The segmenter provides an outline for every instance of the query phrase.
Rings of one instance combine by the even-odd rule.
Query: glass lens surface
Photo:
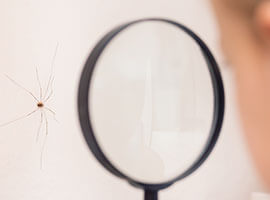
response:
[[[162,183],[177,177],[190,167],[200,155],[204,149],[209,137],[214,107],[214,94],[209,71],[200,47],[189,35],[173,25],[162,22],[149,21],[133,25],[122,31],[110,42],[101,55],[96,65],[91,81],[89,97],[89,110],[92,127],[99,146],[110,162],[120,171],[134,180],[150,184]]]

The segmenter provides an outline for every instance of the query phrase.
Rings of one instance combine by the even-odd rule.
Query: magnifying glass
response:
[[[152,18],[134,21],[118,26],[106,34],[95,46],[89,56],[82,72],[79,86],[78,99],[79,120],[86,143],[98,161],[111,173],[127,181],[134,186],[145,189],[145,200],[158,200],[158,191],[167,187],[191,174],[206,160],[217,141],[222,124],[224,112],[224,92],[222,80],[216,61],[204,42],[188,28],[174,21],[163,19]]]

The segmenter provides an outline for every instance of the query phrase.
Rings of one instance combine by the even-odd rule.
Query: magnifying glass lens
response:
[[[203,53],[196,41],[185,32],[174,25],[158,21],[147,21],[143,23],[134,24],[117,34],[105,48],[98,59],[93,72],[89,92],[89,116],[95,136],[98,145],[111,164],[124,174],[134,180],[148,184],[157,184],[171,180],[183,173],[196,161],[205,147],[210,136],[210,130],[213,119],[214,107],[214,93],[209,70]]]

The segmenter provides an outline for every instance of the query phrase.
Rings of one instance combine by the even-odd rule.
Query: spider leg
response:
[[[38,102],[39,102],[38,98],[36,98],[34,94],[30,91],[28,90],[24,87],[18,83],[10,77],[7,75],[5,75],[11,82],[17,86],[25,91],[29,94]]]
[[[43,156],[47,140],[48,132],[48,120],[45,112],[41,111],[44,113],[45,123],[46,123],[45,126],[45,136],[41,149],[40,162],[40,166],[42,170],[43,164]]]
[[[59,123],[60,122],[56,119],[56,115],[55,111],[54,111],[51,109],[47,107],[43,107],[50,112],[54,117],[54,120]]]
[[[51,109],[47,107],[44,107],[45,109],[49,111],[54,115],[56,115],[56,113]]]
[[[8,122],[1,124],[0,123],[0,127],[3,127],[10,124],[22,119],[26,118],[34,113],[38,110],[38,108],[33,111],[29,113],[18,118]]]
[[[50,86],[53,79],[53,77],[50,77],[49,81],[48,82],[44,96],[45,99],[47,95],[50,90]]]
[[[43,91],[42,90],[41,82],[39,76],[38,68],[36,66],[36,72],[37,80],[39,85],[40,95],[40,101],[42,101],[43,96],[42,95]]]
[[[51,71],[47,85],[45,95],[43,96],[46,96],[48,92],[51,80],[52,80],[53,76],[53,71],[55,60],[55,59],[57,52],[59,44],[60,43],[57,43],[53,57],[51,64]]]
[[[40,117],[40,125],[39,123],[38,131],[36,137],[36,142],[38,142],[39,137],[42,126],[44,115],[43,117],[43,112],[41,109],[40,114],[41,114]]]
[[[44,103],[45,103],[52,97],[53,93],[52,85],[53,86],[54,77],[53,76],[50,86],[50,92],[47,97],[45,95],[44,99],[45,97]]]

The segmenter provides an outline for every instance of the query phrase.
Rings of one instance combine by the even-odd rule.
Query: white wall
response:
[[[64,199],[68,200],[81,199],[142,199],[142,192],[113,176],[103,169],[88,150],[81,135],[77,117],[76,99],[79,75],[87,55],[100,36],[116,25],[127,20],[150,16],[156,16],[170,18],[188,25],[204,39],[210,47],[221,66],[226,90],[226,99],[227,103],[225,121],[219,142],[207,162],[191,176],[160,193],[161,199],[220,200],[248,200],[252,191],[263,191],[260,181],[257,177],[247,152],[239,125],[234,96],[233,79],[230,71],[225,65],[219,49],[216,28],[211,11],[206,0],[173,0],[167,1],[163,0],[88,0],[49,0],[45,1],[31,0],[0,0],[0,7],[0,109],[0,124],[30,111],[35,108],[34,102],[28,95],[8,81],[3,74],[9,75],[37,94],[38,90],[35,74],[35,66],[39,66],[42,82],[46,80],[50,73],[50,64],[56,44],[59,41],[59,47],[56,59],[54,94],[53,98],[49,106],[56,111],[59,123],[55,122],[49,114],[49,133],[44,158],[44,169],[40,171],[40,151],[41,143],[36,143],[35,138],[39,124],[39,113],[28,118],[7,126],[0,128],[0,199],[11,200],[49,200]]]

